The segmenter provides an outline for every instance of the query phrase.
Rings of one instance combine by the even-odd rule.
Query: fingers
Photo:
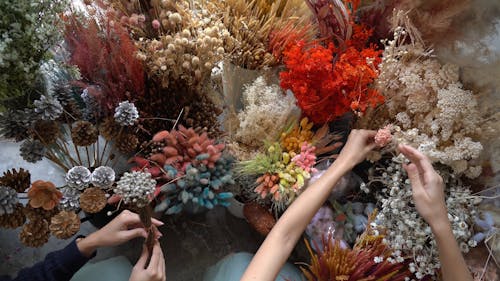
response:
[[[163,253],[162,253],[160,258],[159,271],[160,272],[162,276],[162,280],[164,281],[166,280],[165,267],[165,261]]]
[[[161,259],[163,256],[162,250],[161,249],[160,244],[158,240],[156,240],[154,245],[150,263],[149,262],[148,269],[155,269],[159,268],[159,266]]]
[[[407,165],[405,164],[404,163],[403,167],[406,171],[410,180],[413,192],[413,194],[423,191],[423,184],[421,180],[419,172],[415,164],[412,163]]]
[[[143,245],[143,249],[140,257],[135,266],[136,267],[142,269],[145,267],[145,263],[147,262],[148,254],[147,248],[146,245]]]
[[[135,229],[125,230],[121,232],[122,238],[125,242],[126,241],[139,237],[147,238],[147,231],[143,228],[133,228]]]
[[[152,223],[157,226],[161,226],[165,224],[161,221],[153,218],[152,219]]]
[[[417,165],[417,168],[423,173],[429,172],[434,170],[430,161],[425,155],[416,149],[408,145],[406,145],[400,144],[399,146],[400,150],[409,160]]]

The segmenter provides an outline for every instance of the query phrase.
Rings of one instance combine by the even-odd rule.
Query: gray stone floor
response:
[[[205,270],[229,253],[242,251],[255,252],[262,241],[262,237],[251,229],[245,221],[235,217],[228,213],[225,208],[219,207],[211,211],[202,214],[185,216],[174,218],[163,217],[165,224],[160,230],[165,235],[161,239],[162,248],[165,254],[168,280],[177,281],[201,280]],[[42,260],[47,253],[64,247],[70,241],[56,239],[52,237],[47,244],[38,249],[26,248],[19,242],[18,235],[20,228],[15,230],[0,229],[0,273],[15,276],[18,270]],[[134,264],[140,254],[142,239],[137,239],[118,247],[99,249],[97,256],[91,261],[94,262],[118,255],[124,255]],[[88,222],[84,222],[79,234],[86,235],[97,229]]]

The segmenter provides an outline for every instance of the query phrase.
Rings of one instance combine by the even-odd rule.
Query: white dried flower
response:
[[[89,169],[83,166],[75,166],[68,171],[65,177],[65,178],[67,185],[73,188],[77,188],[79,190],[83,190],[89,186],[91,179],[91,173]]]
[[[254,148],[262,147],[263,142],[274,139],[285,125],[288,118],[296,108],[295,103],[295,98],[291,94],[284,95],[281,89],[278,85],[268,85],[263,76],[256,79],[253,83],[246,85],[242,96],[243,102],[243,110],[238,115],[239,123],[239,127],[236,131],[235,138],[237,141]]]
[[[114,192],[121,197],[126,204],[133,204],[139,207],[143,207],[148,204],[150,200],[150,196],[154,193],[156,185],[156,181],[152,178],[150,173],[140,172],[134,171],[130,173],[128,172],[124,173],[118,182]]]
[[[115,112],[114,117],[116,122],[122,126],[131,126],[135,124],[139,117],[139,114],[137,109],[134,104],[129,102],[130,101],[124,101],[119,103],[119,105],[115,108]]]
[[[376,219],[377,224],[387,229],[385,238],[387,243],[394,251],[392,255],[397,262],[403,262],[405,256],[414,256],[414,262],[409,264],[409,270],[414,274],[416,279],[420,279],[427,275],[434,275],[436,269],[440,267],[436,244],[430,227],[418,213],[413,200],[410,181],[408,181],[406,173],[401,164],[404,160],[402,155],[395,157],[384,166],[376,167],[376,173],[369,176],[370,183],[381,183],[389,188],[382,188],[378,187],[374,189],[375,196],[382,205]],[[471,243],[474,207],[476,203],[469,189],[460,185],[457,180],[451,178],[449,170],[438,170],[448,187],[445,193],[449,219],[451,224],[453,233],[463,252],[467,252],[475,243]],[[392,176],[387,172],[392,170]]]

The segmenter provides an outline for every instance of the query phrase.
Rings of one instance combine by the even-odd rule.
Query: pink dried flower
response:
[[[314,165],[316,161],[316,157],[315,153],[316,147],[306,142],[304,142],[301,148],[301,153],[292,158],[292,160],[294,163],[305,171],[309,173],[313,173],[317,171],[314,167]]]
[[[383,147],[390,143],[392,140],[392,135],[391,133],[392,125],[388,125],[378,130],[377,133],[374,138],[375,142],[375,144],[379,147]]]
[[[160,27],[160,23],[159,21],[155,19],[155,20],[152,21],[152,27],[155,29],[159,29]]]

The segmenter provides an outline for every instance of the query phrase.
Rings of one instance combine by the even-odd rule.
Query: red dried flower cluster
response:
[[[82,83],[76,83],[84,87],[95,85],[99,87],[90,87],[89,93],[96,98],[103,110],[113,112],[118,103],[124,100],[135,101],[144,94],[144,70],[142,64],[135,56],[136,48],[127,30],[117,23],[104,18],[99,18],[100,22],[92,19],[82,22],[72,18],[67,21],[65,33],[66,42],[71,53],[70,60],[71,64],[78,66],[83,79]]]
[[[369,107],[373,107],[383,102],[383,96],[377,91],[369,87],[378,75],[377,67],[381,60],[380,56],[381,52],[374,46],[364,47],[370,34],[369,30],[355,25],[353,29],[355,33],[346,43],[345,49],[341,50],[330,43],[327,48],[317,43],[308,49],[301,40],[295,44],[289,44],[284,52],[284,60],[287,70],[280,73],[281,87],[292,91],[297,99],[298,106],[302,109],[303,113],[315,123],[326,123],[352,110],[357,113],[362,113]]]

